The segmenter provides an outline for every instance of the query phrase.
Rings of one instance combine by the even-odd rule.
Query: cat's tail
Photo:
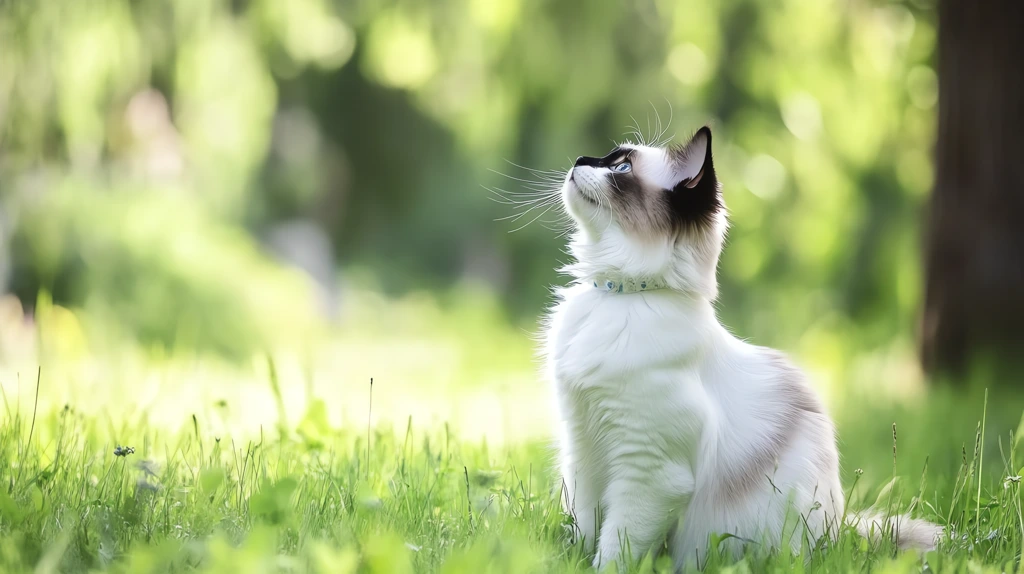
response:
[[[935,550],[944,533],[943,527],[937,524],[925,520],[912,518],[907,515],[889,515],[868,510],[847,517],[849,523],[862,536],[871,540],[876,541],[888,536],[896,543],[899,549],[904,550],[912,549],[924,552]]]

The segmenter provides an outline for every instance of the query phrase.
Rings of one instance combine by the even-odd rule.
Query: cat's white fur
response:
[[[547,372],[554,385],[561,422],[560,459],[565,505],[574,518],[577,537],[594,553],[597,567],[628,556],[639,558],[666,542],[677,566],[702,564],[710,535],[732,534],[721,544],[737,553],[750,543],[761,549],[787,546],[798,552],[802,544],[837,532],[844,515],[834,424],[802,373],[776,351],[752,345],[734,337],[718,321],[712,304],[717,295],[716,269],[727,226],[723,208],[709,226],[672,233],[629,228],[614,205],[605,167],[581,166],[571,170],[562,188],[564,206],[577,224],[570,246],[575,262],[567,268],[575,281],[560,292],[549,317],[544,338]],[[670,190],[683,179],[696,177],[710,149],[710,131],[703,142],[700,132],[682,155],[663,148],[632,146],[632,173],[655,189]],[[896,526],[901,547],[933,548],[941,530],[927,522],[901,518]],[[608,276],[658,278],[669,288],[643,292],[609,292],[593,285]],[[869,531],[871,519],[863,517],[860,530]]]

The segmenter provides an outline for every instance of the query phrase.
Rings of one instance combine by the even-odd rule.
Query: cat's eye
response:
[[[623,162],[611,167],[611,170],[618,173],[627,173],[631,171],[631,162]]]

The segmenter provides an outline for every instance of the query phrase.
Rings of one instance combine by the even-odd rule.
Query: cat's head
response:
[[[628,144],[619,145],[603,157],[579,157],[565,179],[561,190],[564,206],[577,225],[570,248],[577,261],[567,269],[581,281],[599,280],[605,276],[659,280],[674,288],[699,294],[713,299],[717,293],[715,273],[727,226],[725,208],[713,164],[711,151],[712,135],[709,128],[703,127],[684,145],[662,147]]]

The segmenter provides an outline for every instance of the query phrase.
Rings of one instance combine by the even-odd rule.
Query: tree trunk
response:
[[[1024,64],[1019,36],[1024,28],[1024,0],[939,0],[939,109],[935,177],[925,241],[925,298],[921,329],[921,355],[923,367],[931,374],[964,374],[976,359],[991,358],[1002,364],[1020,364],[1024,349]]]

